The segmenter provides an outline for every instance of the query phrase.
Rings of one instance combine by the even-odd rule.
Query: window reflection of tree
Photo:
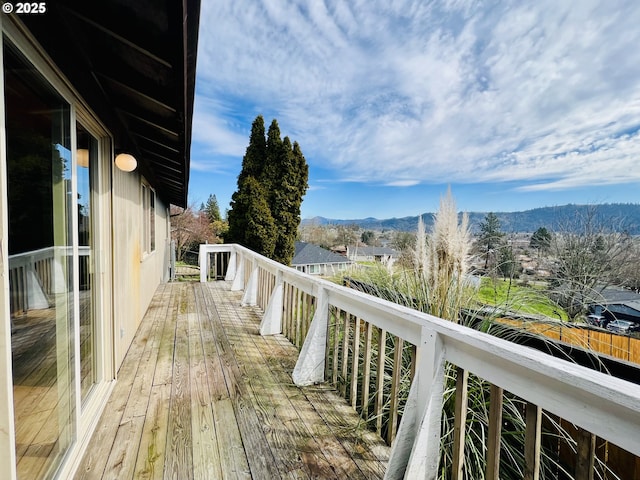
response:
[[[53,146],[51,139],[25,127],[15,126],[18,128],[10,128],[7,137],[9,229],[10,235],[9,244],[10,254],[34,250],[53,245],[53,185],[62,179],[64,161]],[[56,161],[51,161],[55,153],[58,157]]]

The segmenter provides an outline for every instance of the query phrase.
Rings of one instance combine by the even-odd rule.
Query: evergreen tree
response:
[[[229,227],[224,240],[229,243],[237,243],[247,246],[246,236],[247,232],[246,228],[248,211],[247,213],[248,204],[246,200],[246,192],[242,191],[246,185],[245,180],[250,177],[257,181],[262,175],[264,161],[266,153],[266,146],[264,122],[264,118],[260,115],[253,121],[249,143],[242,161],[242,169],[238,177],[238,188],[232,196],[231,207],[227,216]]]
[[[530,247],[536,249],[538,253],[543,252],[547,252],[550,250],[552,238],[551,233],[544,227],[540,227],[533,233],[529,243]]]
[[[491,257],[495,257],[497,247],[501,246],[504,234],[501,230],[500,222],[496,214],[490,211],[485,217],[484,221],[480,223],[480,233],[477,240],[477,244],[485,256],[485,270],[488,268],[490,259]]]
[[[284,142],[279,139],[271,144],[271,138],[268,139],[268,145],[273,145],[273,152],[269,159],[272,174],[271,209],[277,228],[277,235],[274,256],[274,260],[284,264],[289,264],[293,256],[293,249],[289,253],[289,243],[293,247],[297,225],[293,226],[290,204],[294,201],[291,181],[291,177],[293,165],[291,144],[289,138],[285,137]],[[289,241],[293,232],[293,242]]]
[[[260,180],[263,176],[265,163],[267,144],[266,146],[264,119],[260,114],[253,122],[250,137],[249,144],[243,157],[242,170],[240,174],[239,179],[250,176]]]
[[[273,212],[276,192],[281,188],[279,184],[282,180],[281,176],[285,173],[283,170],[284,157],[286,154],[278,123],[275,118],[270,125],[267,135],[266,146],[266,152],[264,160],[264,168],[261,180],[262,185],[266,189],[270,206]]]
[[[274,259],[286,265],[290,264],[295,251],[295,242],[300,221],[300,207],[308,186],[308,166],[297,141],[292,147],[289,137],[285,137],[282,143],[280,155],[274,161],[274,169],[276,173],[274,181],[272,211],[278,230]]]
[[[228,214],[229,228],[226,241],[240,243],[284,264],[290,264],[294,253],[294,245],[300,220],[300,207],[308,186],[308,167],[299,145],[295,142],[292,146],[289,138],[280,139],[280,131],[277,121],[273,120],[265,137],[263,117],[258,116],[253,124],[249,146],[243,159],[243,167],[238,179],[238,189],[232,196],[231,209]],[[260,197],[253,203],[248,202],[247,188]],[[261,211],[265,217],[260,223],[255,216]],[[267,234],[271,234],[271,239],[257,238]],[[252,178],[256,183],[247,181]],[[257,194],[256,184],[260,187]]]
[[[367,245],[372,246],[375,241],[375,235],[373,231],[367,230],[361,233],[361,241]]]
[[[241,244],[267,257],[272,258],[275,246],[276,230],[274,222],[268,206],[264,189],[254,177],[249,176],[239,181],[238,190],[232,195],[232,208],[229,218],[229,231],[243,232]],[[244,212],[243,216],[231,215],[231,213],[240,211]]]
[[[222,220],[219,207],[217,199],[215,194],[209,196],[206,205],[201,206],[201,211],[205,211],[205,212],[210,223]]]
[[[497,268],[504,278],[513,279],[519,276],[521,268],[516,260],[512,246],[504,244],[499,247]]]

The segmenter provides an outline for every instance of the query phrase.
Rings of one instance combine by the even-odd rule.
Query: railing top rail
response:
[[[10,263],[10,268],[14,268],[23,264],[55,257],[56,252],[63,252],[67,255],[72,255],[73,251],[73,246],[53,246],[10,255],[8,257]],[[80,256],[86,256],[90,255],[91,247],[82,245],[77,247]]]
[[[46,247],[40,249],[9,255],[8,258],[10,262],[15,263],[22,261],[33,261],[33,259],[42,259],[46,258],[53,257],[54,249],[57,247]]]

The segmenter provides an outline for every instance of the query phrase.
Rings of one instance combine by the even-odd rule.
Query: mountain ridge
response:
[[[532,232],[541,227],[556,231],[571,223],[572,218],[594,215],[595,219],[613,230],[620,231],[625,231],[632,235],[640,235],[640,203],[607,203],[603,204],[570,204],[548,207],[541,207],[515,212],[493,212],[500,220],[502,232],[511,233]],[[339,226],[356,225],[365,230],[383,230],[416,231],[419,215],[381,219],[370,217],[359,219],[334,219],[318,216],[301,220],[301,225],[334,225]],[[481,223],[489,212],[468,212],[471,231],[477,231]],[[426,226],[431,225],[434,213],[426,212],[421,215]]]

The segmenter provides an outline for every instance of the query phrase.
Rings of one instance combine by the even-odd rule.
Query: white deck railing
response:
[[[226,268],[225,279],[232,282],[232,290],[244,290],[242,304],[260,306],[264,313],[260,328],[262,335],[283,333],[301,349],[292,377],[300,386],[329,380],[393,446],[385,478],[436,478],[438,473],[445,366],[448,362],[458,367],[458,386],[453,478],[461,471],[460,460],[464,447],[466,409],[466,377],[470,373],[492,383],[491,408],[487,460],[487,478],[498,478],[502,391],[507,391],[527,401],[526,478],[534,478],[539,467],[541,418],[542,409],[573,424],[588,434],[578,436],[577,452],[586,451],[587,470],[592,467],[596,435],[640,457],[640,386],[456,324],[298,272],[237,245],[200,245],[200,281],[206,282],[213,262]],[[411,381],[408,399],[393,398],[401,382]],[[384,355],[389,346],[393,345],[392,360]],[[410,367],[403,366],[402,357],[411,359]],[[399,426],[395,423],[400,412],[402,416]]]
[[[73,253],[73,247],[48,247],[9,256],[9,277],[11,308],[11,315],[27,312],[29,310],[49,308],[49,298],[54,294],[68,290],[66,270],[66,263]],[[91,247],[83,246],[77,248],[80,259],[79,265],[81,279],[88,274]]]

